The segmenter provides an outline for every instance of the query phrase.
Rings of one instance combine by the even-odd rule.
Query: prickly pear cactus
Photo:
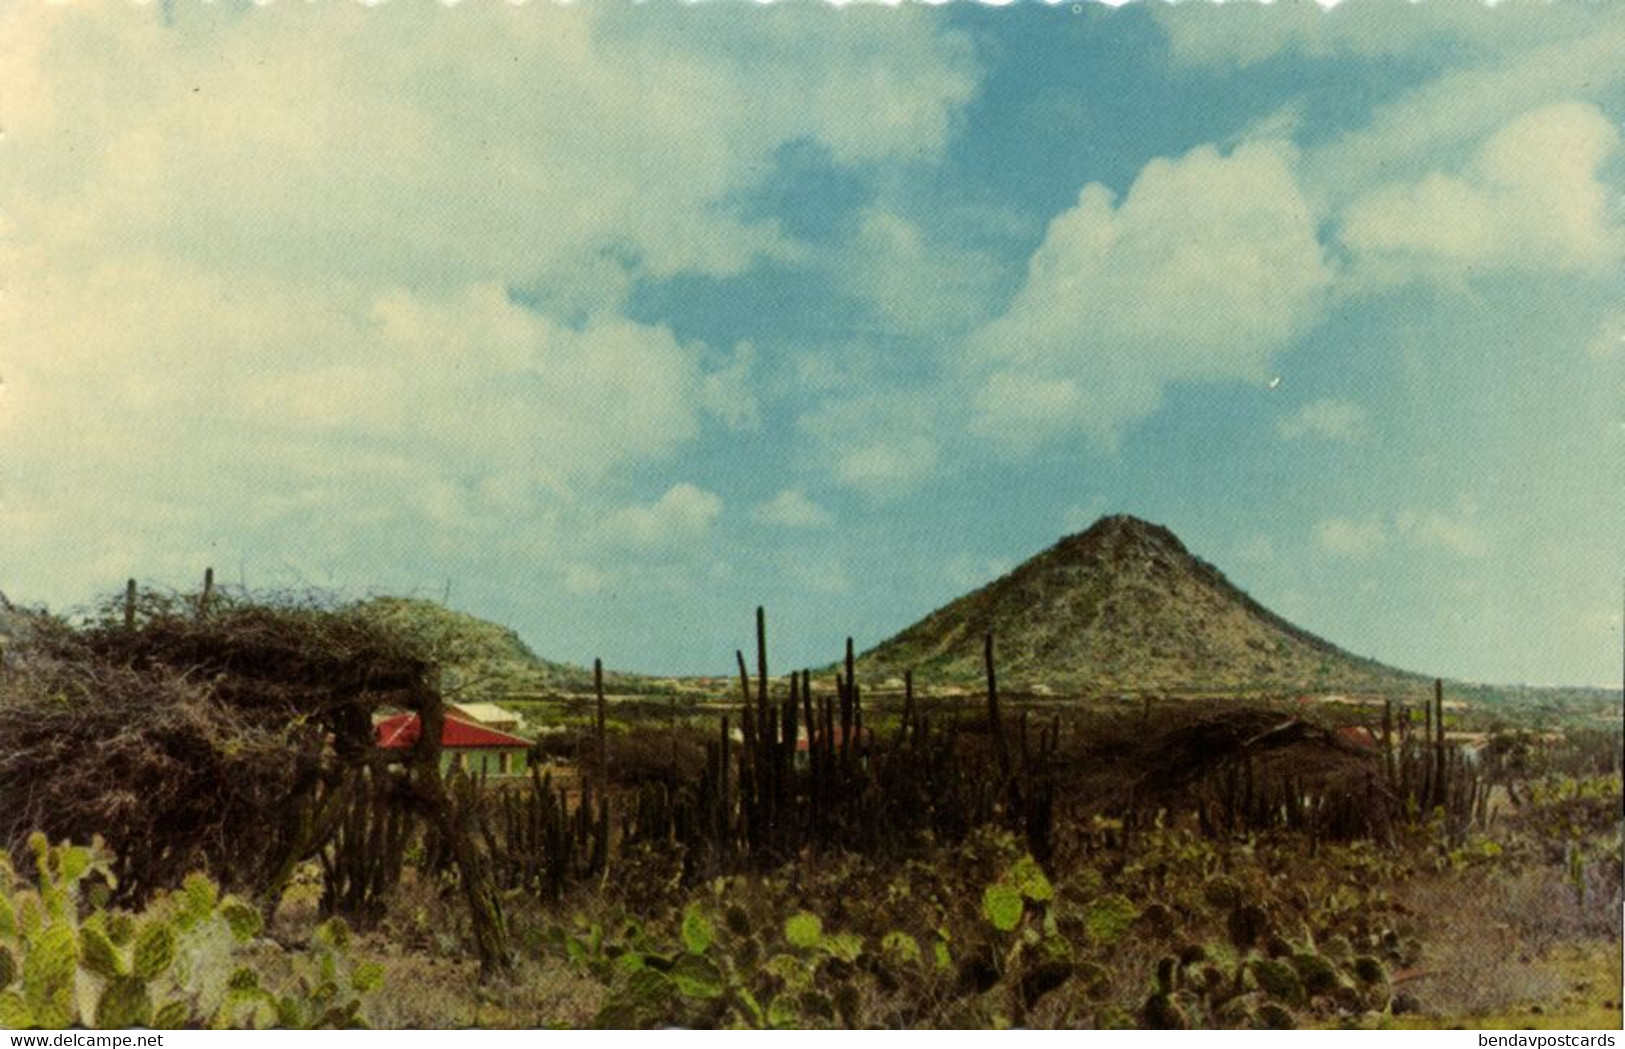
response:
[[[1339,987],[1340,976],[1335,966],[1321,955],[1311,952],[1300,952],[1290,958],[1290,963],[1309,995],[1328,995]]]
[[[1307,999],[1305,987],[1297,972],[1289,965],[1274,959],[1258,958],[1249,963],[1248,970],[1260,989],[1271,998],[1289,1007],[1303,1005]]]
[[[1278,1030],[1288,1030],[1295,1029],[1297,1025],[1295,1019],[1290,1011],[1279,1004],[1274,1002],[1267,1002],[1259,1007],[1255,1015],[1258,1026],[1265,1029]]]
[[[235,951],[260,933],[260,912],[242,899],[220,893],[218,886],[201,872],[188,877],[179,891],[160,896],[140,915],[103,909],[108,889],[116,884],[109,857],[101,846],[52,845],[37,833],[29,841],[36,858],[33,882],[24,879],[0,856],[0,1026],[11,1028],[94,1026],[99,1028],[264,1026],[293,1019],[309,1025],[352,1026],[360,1024],[360,997],[379,982],[376,966],[353,966],[344,951],[344,936],[324,926],[307,956],[296,960],[297,979],[280,997],[261,987],[256,971],[232,964]],[[102,879],[95,892],[81,893],[81,886],[94,874]]]

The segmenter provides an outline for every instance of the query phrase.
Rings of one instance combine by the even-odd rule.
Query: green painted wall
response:
[[[525,775],[527,771],[527,750],[523,748],[443,748],[441,755],[441,768],[443,773],[449,773],[460,758],[463,769],[476,778],[483,776],[494,778]],[[502,770],[502,755],[508,756],[507,771]]]

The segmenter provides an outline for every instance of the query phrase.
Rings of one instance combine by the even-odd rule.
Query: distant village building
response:
[[[517,714],[493,703],[481,702],[455,703],[448,706],[448,715],[505,732],[517,732],[522,725],[522,718]]]
[[[532,745],[528,739],[457,717],[447,717],[444,723],[441,741],[441,771],[448,774],[454,769],[476,776],[499,777],[524,775],[527,770],[527,756]],[[375,727],[377,745],[383,749],[396,750],[409,748],[416,743],[421,733],[420,719],[416,713],[402,713],[382,720]]]
[[[796,767],[805,767],[810,764],[811,750],[823,745],[823,735],[821,731],[808,735],[803,729],[796,740],[795,761]],[[851,745],[861,751],[865,751],[874,744],[874,731],[866,727],[861,729],[853,729],[851,735]],[[838,754],[846,744],[847,733],[839,724],[832,728],[831,740],[834,751]],[[861,759],[866,763],[867,757]]]
[[[1336,736],[1339,742],[1353,750],[1365,753],[1375,753],[1381,749],[1381,743],[1377,735],[1371,728],[1364,726],[1344,726],[1336,729]]]

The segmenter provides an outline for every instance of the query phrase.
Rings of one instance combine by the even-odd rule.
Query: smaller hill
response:
[[[512,629],[421,598],[380,597],[361,602],[355,609],[364,617],[384,625],[421,646],[421,650],[441,664],[443,689],[462,702],[504,701],[514,697],[587,692],[594,686],[591,668],[538,657]],[[647,691],[651,685],[647,678],[605,671],[605,689],[621,693]]]

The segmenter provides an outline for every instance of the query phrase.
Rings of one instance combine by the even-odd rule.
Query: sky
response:
[[[513,626],[542,656],[654,673],[726,673],[764,603],[777,666],[827,663],[849,633],[865,648],[1109,512],[1162,523],[1266,606],[1355,652],[1425,673],[1496,683],[1617,684],[1625,554],[1625,10],[1619,3],[1355,0],[1326,12],[1312,3],[846,7],[714,4],[127,3],[0,6],[0,588],[15,601],[81,608],[133,576],[153,586],[195,587],[207,564],[233,585],[426,596]]]

